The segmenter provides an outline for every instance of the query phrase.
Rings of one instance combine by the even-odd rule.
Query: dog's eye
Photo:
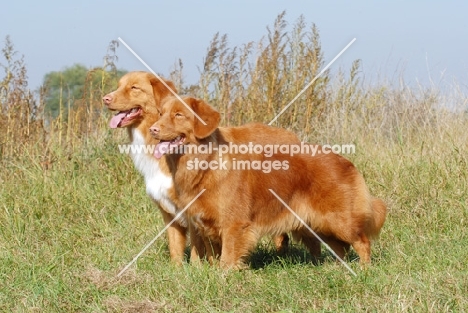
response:
[[[183,115],[181,113],[177,112],[176,114],[175,112],[175,117],[183,117]]]
[[[134,85],[130,87],[132,88],[130,89],[134,90],[138,89],[138,87]]]

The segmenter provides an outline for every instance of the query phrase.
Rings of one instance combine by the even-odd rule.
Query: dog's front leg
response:
[[[229,227],[222,231],[222,247],[220,261],[221,268],[226,269],[243,269],[247,267],[243,259],[245,257],[253,250],[258,240],[258,236],[252,226],[250,222],[246,222],[242,222],[232,223]]]
[[[172,262],[178,265],[182,265],[185,255],[184,251],[185,251],[186,242],[187,228],[182,226],[177,221],[172,223],[167,230],[167,234],[168,238],[170,255]],[[173,221],[174,216],[163,209],[161,207],[160,209],[162,216],[166,226]]]

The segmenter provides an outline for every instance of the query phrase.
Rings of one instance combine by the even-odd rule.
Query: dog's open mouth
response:
[[[158,159],[159,159],[165,154],[178,147],[184,143],[186,137],[183,135],[181,135],[170,141],[161,140],[156,146],[154,152],[154,156]]]
[[[113,116],[110,122],[110,127],[113,128],[123,127],[129,123],[131,121],[141,115],[142,111],[142,109],[137,107],[130,110],[117,112],[117,114]]]

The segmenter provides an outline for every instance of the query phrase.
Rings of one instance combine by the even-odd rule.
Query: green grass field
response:
[[[341,265],[334,262],[326,251],[322,265],[314,265],[309,262],[307,254],[301,246],[294,246],[289,254],[283,257],[276,256],[270,242],[264,241],[251,256],[251,270],[225,273],[210,266],[194,267],[188,264],[181,268],[170,265],[166,239],[162,236],[121,279],[115,276],[164,226],[157,210],[145,194],[143,181],[134,169],[129,156],[118,153],[117,143],[125,141],[125,133],[113,134],[108,131],[103,134],[99,144],[86,144],[65,156],[61,150],[53,151],[54,161],[47,171],[40,165],[41,151],[30,146],[20,157],[2,160],[0,204],[0,311],[7,312],[248,312],[350,312],[361,311],[462,312],[468,307],[467,234],[467,149],[449,142],[439,144],[436,151],[423,143],[418,147],[404,144],[380,149],[375,145],[357,145],[357,153],[350,157],[362,171],[373,193],[388,202],[389,214],[379,240],[373,244],[373,264],[369,269],[361,270],[352,253],[349,265],[359,274],[355,278]]]

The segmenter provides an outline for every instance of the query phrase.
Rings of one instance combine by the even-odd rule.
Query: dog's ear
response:
[[[159,78],[151,74],[150,77],[150,82],[152,86],[153,89],[153,93],[156,105],[160,110],[161,108],[161,101],[165,98],[173,95],[171,91],[168,88],[168,87],[177,94],[177,90],[174,85],[171,81],[164,80],[164,84]]]
[[[188,98],[192,109],[200,118],[194,117],[194,135],[198,138],[202,139],[207,137],[210,135],[218,128],[220,120],[220,113],[211,106],[202,100],[192,98]],[[201,118],[204,121],[200,121]],[[205,123],[206,125],[202,124]]]

